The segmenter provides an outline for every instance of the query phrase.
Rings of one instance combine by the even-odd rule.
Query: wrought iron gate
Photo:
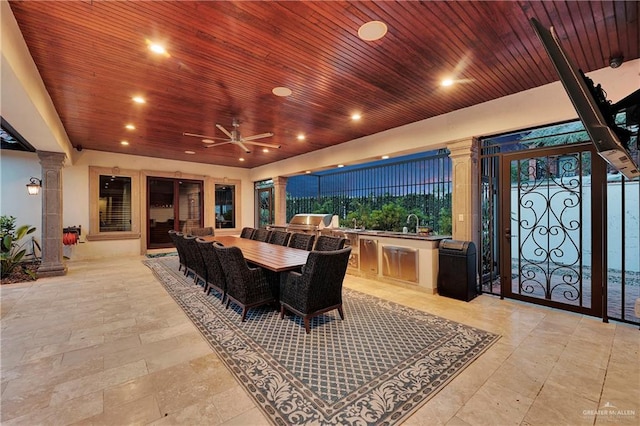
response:
[[[501,292],[503,296],[596,316],[602,316],[603,214],[603,191],[601,183],[605,177],[605,168],[601,160],[595,157],[589,146],[566,146],[503,155],[501,159],[500,229],[503,233],[500,251]]]

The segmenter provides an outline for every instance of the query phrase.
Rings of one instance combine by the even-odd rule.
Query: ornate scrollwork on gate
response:
[[[517,167],[512,172],[512,187],[517,193],[515,209],[512,214],[512,229],[517,230],[517,257],[514,261],[514,273],[518,273],[518,279],[513,281],[517,288],[519,294],[582,306],[583,298],[582,216],[583,200],[582,158],[580,153],[570,155],[533,158],[517,161]]]

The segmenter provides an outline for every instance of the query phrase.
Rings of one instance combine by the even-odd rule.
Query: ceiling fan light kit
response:
[[[251,152],[247,145],[252,145],[270,148],[279,149],[281,145],[258,142],[255,140],[274,136],[274,133],[268,132],[254,135],[246,137],[242,137],[240,133],[238,120],[234,118],[232,122],[233,130],[229,131],[223,126],[220,124],[216,124],[216,128],[220,130],[227,138],[216,137],[186,132],[182,133],[185,136],[201,138],[202,142],[206,144],[205,148],[217,147],[222,145],[231,144],[237,145],[247,153]]]

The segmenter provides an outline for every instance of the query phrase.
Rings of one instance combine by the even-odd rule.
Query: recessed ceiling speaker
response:
[[[609,66],[614,69],[619,67],[622,65],[624,57],[622,56],[624,55],[618,54],[620,55],[616,55],[609,58]]]
[[[82,151],[83,148],[82,145],[78,144],[77,146],[76,144],[76,149],[78,152]]]

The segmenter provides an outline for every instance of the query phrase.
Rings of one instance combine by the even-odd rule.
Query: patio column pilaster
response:
[[[274,206],[275,214],[274,221],[275,221],[274,225],[286,225],[286,186],[288,178],[286,177],[273,177],[274,187]]]
[[[452,235],[455,240],[474,241],[477,250],[479,241],[477,232],[479,224],[478,207],[478,154],[477,143],[472,139],[453,141],[447,145],[452,163],[452,183],[453,187],[452,196]]]
[[[44,277],[65,275],[67,270],[66,266],[63,262],[63,250],[62,237],[63,231],[62,214],[63,210],[62,185],[62,168],[65,157],[64,153],[37,151],[42,171],[42,227],[41,231],[42,239],[42,261],[37,273],[38,277]]]

